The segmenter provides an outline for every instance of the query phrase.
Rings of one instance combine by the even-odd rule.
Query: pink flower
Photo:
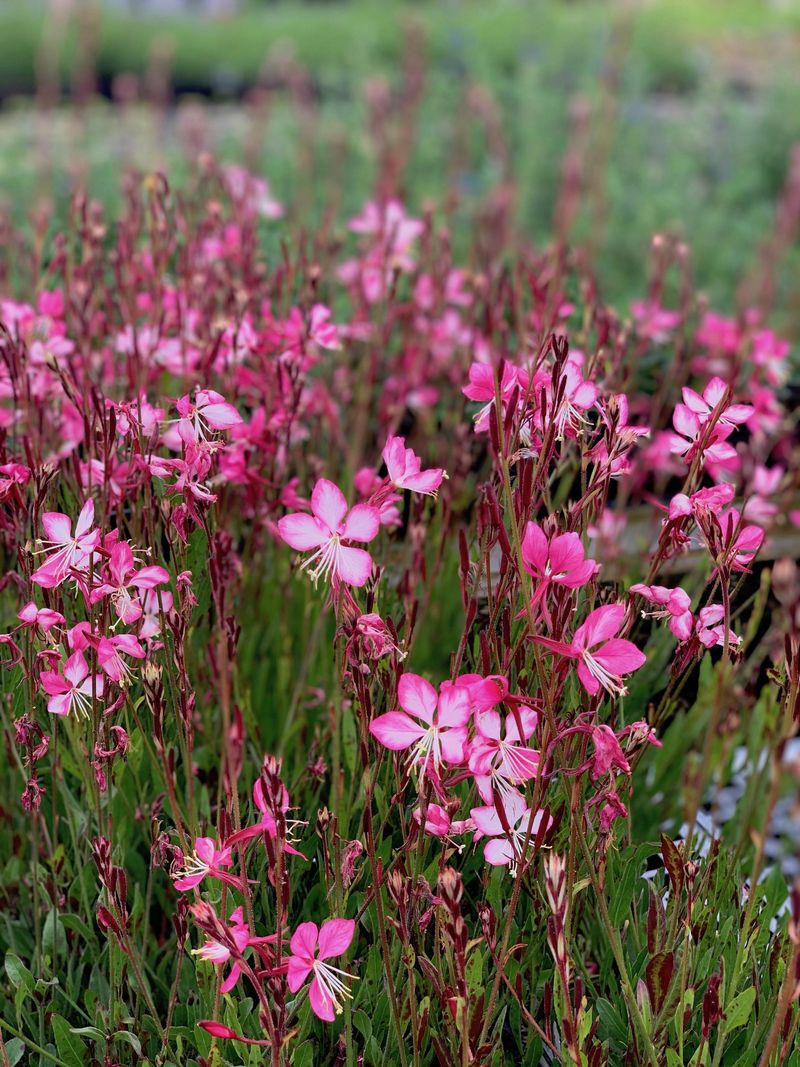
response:
[[[707,384],[701,396],[691,388],[683,387],[682,394],[684,403],[698,418],[702,425],[709,420],[713,412],[720,412],[718,418],[717,425],[728,426],[736,426],[747,422],[754,410],[751,405],[724,403],[728,388],[725,382],[719,377],[713,377]]]
[[[93,589],[90,596],[90,603],[95,603],[109,595],[117,615],[122,622],[129,624],[139,619],[144,612],[138,596],[130,594],[129,588],[133,588],[137,591],[151,590],[158,586],[169,582],[169,574],[163,567],[155,565],[136,569],[132,550],[128,542],[119,542],[112,547],[107,567],[109,580]]]
[[[227,963],[231,958],[232,953],[230,948],[221,942],[208,938],[200,948],[192,950],[192,953],[207,961],[218,965]],[[233,911],[230,917],[228,928],[228,932],[241,954],[248,945],[250,939],[248,927],[244,919],[243,908],[240,906]],[[220,991],[224,994],[229,992],[236,984],[241,972],[240,964],[235,960],[228,975],[220,985]]]
[[[525,743],[533,734],[538,724],[538,715],[532,708],[518,707],[503,719],[496,710],[477,711],[474,718],[476,733],[470,747],[468,765],[475,778],[476,785],[483,800],[488,804],[492,803],[495,791],[504,795],[513,791],[512,787],[520,784],[536,776],[539,764],[539,753]]]
[[[642,617],[669,618],[669,630],[681,641],[687,640],[691,635],[694,623],[693,615],[690,609],[692,598],[680,587],[673,589],[661,586],[650,586],[638,583],[630,587],[630,592],[640,595],[650,603],[658,606],[659,610],[651,612],[642,612]]]
[[[404,654],[395,642],[392,634],[383,619],[376,613],[361,614],[356,621],[355,632],[361,639],[362,647],[370,658],[379,659],[383,656],[392,653],[397,653],[400,658],[404,658]]]
[[[615,769],[624,774],[630,774],[630,766],[624,754],[614,731],[608,725],[602,724],[592,728],[591,734],[595,750],[591,765],[591,780],[596,780]]]
[[[571,589],[577,589],[587,584],[599,571],[599,566],[594,560],[586,559],[583,545],[579,536],[575,533],[559,534],[549,539],[540,526],[528,521],[522,541],[522,560],[526,571],[538,581],[539,585],[534,591],[534,600],[538,601],[544,594],[548,585],[552,583]]]
[[[309,1001],[314,1012],[322,1021],[332,1022],[342,1011],[342,1001],[352,997],[345,980],[357,977],[325,961],[338,956],[348,951],[356,929],[354,920],[338,919],[329,919],[319,929],[314,922],[306,922],[299,925],[291,938],[287,977],[288,987],[292,993],[297,993],[309,975],[313,974],[309,992]]]
[[[523,796],[516,790],[511,790],[494,804],[471,808],[471,816],[477,828],[474,841],[486,836],[493,838],[484,845],[484,858],[490,865],[497,866],[511,865],[512,873],[523,856],[523,849],[530,825],[530,841],[534,841],[544,825],[544,833],[552,826],[553,820],[546,810],[540,808],[533,816],[531,825],[531,810]]]
[[[473,362],[469,369],[469,384],[461,389],[467,398],[483,405],[475,417],[475,432],[487,432],[489,427],[490,412],[495,403],[496,396],[495,387],[495,368],[489,363]],[[500,397],[504,410],[517,386],[524,395],[530,380],[527,372],[505,361],[500,384]]]
[[[408,489],[421,494],[435,496],[446,474],[444,470],[437,468],[421,471],[421,459],[410,449],[406,448],[404,439],[400,437],[390,436],[383,451],[383,459],[386,464],[389,478],[396,489]]]
[[[227,845],[231,846],[264,834],[271,838],[276,838],[278,831],[277,824],[274,816],[270,810],[265,797],[261,779],[255,781],[253,788],[253,796],[254,802],[261,815],[259,822],[251,826],[244,828],[227,838]],[[287,837],[283,842],[283,849],[288,853],[305,859],[306,857],[291,844]],[[289,795],[284,785],[282,792],[281,803],[281,812],[285,813],[289,808]]]
[[[723,535],[726,540],[726,553],[733,571],[745,572],[755,557],[763,542],[765,535],[763,529],[754,525],[744,525],[738,511],[733,507],[718,516]]]
[[[412,749],[410,763],[422,766],[423,775],[430,761],[437,775],[443,763],[459,764],[464,761],[471,702],[467,690],[462,686],[446,683],[441,686],[439,696],[431,684],[418,675],[407,673],[402,676],[398,685],[398,699],[403,711],[392,711],[379,716],[370,724],[369,731],[383,746],[394,751]]]
[[[640,335],[649,339],[656,343],[663,343],[669,340],[669,336],[681,322],[681,313],[677,311],[664,309],[654,300],[633,302],[630,309],[637,324],[637,329]]]
[[[86,571],[89,558],[99,542],[100,532],[92,528],[94,520],[94,503],[90,498],[83,507],[77,520],[74,535],[70,518],[63,513],[45,512],[42,517],[42,527],[47,539],[40,540],[49,558],[32,574],[32,581],[45,588],[54,588],[61,584],[73,570]]]
[[[559,383],[558,394],[559,400],[555,413],[549,413],[556,425],[558,437],[563,438],[568,432],[570,436],[580,434],[587,422],[586,413],[595,405],[597,398],[597,389],[593,383],[584,379],[577,363],[569,360],[564,367],[561,381],[564,383],[563,392]],[[555,405],[555,396],[551,399]]]
[[[735,492],[734,486],[726,482],[718,485],[705,488],[698,491],[690,496],[682,493],[676,494],[670,501],[668,514],[670,520],[674,520],[692,515],[696,518],[700,517],[709,512],[716,513],[733,499]]]
[[[596,695],[602,687],[612,695],[624,695],[627,691],[622,678],[640,668],[646,660],[645,655],[628,640],[615,638],[624,623],[625,608],[621,603],[599,607],[591,612],[585,621],[576,631],[570,645],[541,637],[534,639],[560,655],[577,660],[577,674],[589,695]]]
[[[741,339],[739,327],[735,320],[723,316],[713,311],[707,311],[704,316],[696,333],[696,343],[709,348],[721,350],[727,353],[732,354],[736,352]]]
[[[180,417],[177,428],[180,438],[187,444],[193,444],[207,440],[207,436],[215,431],[224,431],[242,423],[243,419],[234,406],[226,401],[222,395],[213,390],[202,389],[197,391],[194,403],[188,395],[180,397],[176,404]]]
[[[302,565],[302,569],[313,568],[309,572],[314,583],[330,574],[332,578],[355,587],[364,586],[372,570],[372,559],[367,551],[343,545],[342,541],[351,540],[369,542],[377,536],[380,526],[380,517],[377,509],[365,504],[357,504],[348,512],[346,500],[339,487],[325,479],[320,479],[315,485],[311,499],[312,516],[296,512],[281,518],[278,523],[279,536],[291,547],[299,551],[316,550]]]
[[[705,648],[709,649],[715,646],[724,646],[725,640],[724,611],[723,605],[709,605],[699,611],[696,626],[696,631],[699,641]],[[735,647],[741,644],[741,638],[732,630],[728,628],[728,642],[729,646]]]
[[[65,624],[65,617],[57,611],[45,608],[39,609],[32,600],[22,608],[17,617],[24,626],[37,627],[47,634],[55,626]]]
[[[690,463],[702,445],[703,462],[711,462],[727,468],[735,467],[738,462],[738,456],[734,447],[726,442],[733,430],[733,425],[716,423],[708,433],[705,429],[706,419],[701,417],[684,404],[678,404],[673,414],[673,425],[676,432],[670,436],[670,449],[672,453],[682,456],[685,462]]]
[[[31,472],[27,466],[13,462],[4,465],[0,465],[0,501],[8,495],[14,486],[23,486],[30,480]]]
[[[40,676],[41,686],[49,697],[47,707],[50,714],[67,715],[74,711],[83,716],[88,716],[92,702],[92,692],[98,700],[103,694],[103,680],[101,675],[90,675],[88,664],[82,651],[75,651],[64,664],[63,675],[53,671],[43,671]]]
[[[131,634],[120,634],[108,638],[104,636],[97,641],[97,657],[100,667],[111,680],[120,683],[128,682],[132,676],[131,669],[122,658],[123,655],[139,660],[144,659],[147,654],[135,635]]]
[[[200,837],[195,840],[195,849],[181,870],[176,873],[174,884],[176,889],[182,892],[195,889],[208,875],[236,888],[241,888],[241,881],[224,870],[232,865],[233,861],[231,847],[218,848],[213,838]]]

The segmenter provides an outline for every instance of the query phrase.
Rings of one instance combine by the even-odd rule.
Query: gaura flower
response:
[[[342,1011],[342,1000],[353,998],[345,980],[358,977],[326,962],[331,958],[339,956],[346,952],[350,946],[355,932],[355,921],[343,919],[329,919],[319,929],[313,921],[299,924],[290,941],[291,954],[288,960],[287,982],[291,992],[296,994],[311,973],[313,976],[309,990],[309,1001],[314,1012],[322,1021],[332,1022]]]
[[[176,873],[174,884],[176,889],[182,892],[196,888],[208,875],[236,888],[241,888],[241,880],[225,871],[233,864],[232,851],[227,845],[219,849],[212,838],[200,837],[196,839],[194,851],[185,863],[183,868]]]
[[[484,845],[484,859],[492,866],[511,866],[512,872],[523,857],[523,848],[527,837],[532,843],[544,826],[544,832],[550,829],[554,821],[545,808],[538,810],[531,816],[531,809],[522,795],[516,790],[511,790],[494,804],[471,808],[470,814],[477,828],[474,840],[480,840],[484,835],[492,838]]]
[[[73,653],[64,664],[63,675],[56,671],[43,671],[40,676],[41,685],[48,697],[47,709],[51,714],[68,715],[74,711],[79,715],[88,716],[91,707],[93,690],[97,700],[103,696],[103,679],[101,675],[90,675],[89,667],[83,652],[79,650]]]
[[[681,641],[687,640],[691,635],[694,623],[691,607],[691,597],[680,587],[672,589],[661,586],[650,586],[640,583],[630,586],[630,592],[639,595],[652,604],[657,606],[657,610],[649,612],[642,612],[642,617],[667,618],[670,631]]]
[[[457,684],[444,683],[438,696],[434,687],[423,678],[415,674],[407,673],[402,676],[398,685],[398,700],[403,710],[389,712],[379,716],[369,725],[369,732],[385,747],[394,751],[411,750],[409,762],[421,766],[423,775],[429,763],[438,774],[443,763],[461,763],[464,759],[468,724],[470,717],[470,698],[466,688]]]
[[[403,437],[390,436],[383,451],[383,459],[386,464],[389,478],[395,488],[408,490],[435,497],[446,473],[443,469],[433,468],[422,472],[420,458],[409,448],[405,448],[405,441]]]
[[[753,412],[752,406],[743,404],[732,404],[728,403],[722,406],[727,390],[727,384],[719,377],[713,377],[707,384],[701,395],[689,387],[684,387],[682,391],[683,402],[698,418],[703,425],[716,409],[721,408],[717,425],[734,426],[747,422]]]
[[[624,623],[625,607],[621,603],[603,606],[592,611],[581,626],[575,632],[571,645],[538,636],[533,639],[559,655],[576,660],[578,677],[589,695],[596,695],[602,687],[612,695],[624,695],[627,691],[622,678],[626,675],[640,668],[646,662],[646,657],[631,641],[615,638]]]
[[[253,788],[253,796],[254,802],[261,815],[260,819],[256,824],[244,828],[227,838],[227,843],[229,847],[264,834],[274,839],[278,832],[276,820],[270,811],[265,797],[261,779],[255,781]],[[307,858],[291,844],[287,833],[292,827],[301,824],[286,821],[287,836],[283,842],[283,849],[288,853],[304,859]],[[282,792],[281,803],[281,809],[284,814],[289,808],[289,795],[284,785]]]
[[[197,949],[191,950],[193,954],[197,955],[202,959],[218,965],[227,963],[231,958],[232,953],[230,948],[221,942],[209,938]],[[243,953],[250,939],[248,927],[244,919],[243,909],[240,905],[231,914],[228,926],[228,933],[238,948],[239,953]],[[228,975],[220,985],[220,991],[224,994],[229,992],[236,984],[241,972],[240,964],[235,960]]]
[[[302,569],[308,569],[314,584],[322,577],[330,576],[354,587],[364,586],[372,570],[372,558],[366,550],[344,545],[343,541],[369,542],[377,536],[380,526],[380,517],[377,509],[365,504],[357,504],[348,512],[346,500],[340,489],[334,483],[321,478],[315,485],[311,499],[312,515],[295,513],[282,517],[278,523],[279,534],[285,542],[298,551],[316,550],[302,565]]]
[[[533,709],[522,706],[507,714],[504,720],[496,710],[477,711],[474,718],[476,734],[470,746],[468,765],[475,778],[476,785],[483,800],[488,804],[492,803],[495,791],[503,795],[516,791],[512,788],[536,776],[539,764],[539,753],[525,743],[533,734],[538,724],[538,715]]]
[[[559,534],[549,539],[540,526],[534,522],[527,522],[521,546],[523,566],[528,573],[538,581],[534,593],[534,601],[539,601],[551,583],[571,589],[583,587],[599,572],[599,566],[594,560],[586,559],[583,545],[577,533]]]
[[[86,570],[89,558],[100,540],[100,530],[93,529],[94,515],[94,503],[90,498],[81,510],[73,534],[71,519],[63,513],[47,512],[42,515],[42,528],[47,538],[40,541],[48,558],[32,575],[32,581],[44,588],[58,587],[69,575],[72,570]]]
[[[106,569],[108,580],[93,589],[90,595],[90,603],[96,603],[109,595],[119,620],[128,625],[142,617],[143,609],[136,592],[150,590],[169,582],[169,573],[159,565],[146,566],[136,570],[133,552],[128,542],[119,542],[113,546]],[[136,590],[132,595],[131,589]]]
[[[724,609],[722,605],[712,605],[707,606],[700,610],[695,628],[698,639],[705,648],[709,649],[715,646],[724,646],[725,642]],[[741,644],[742,638],[732,630],[728,628],[728,643],[730,647],[736,647]]]
[[[21,620],[22,626],[37,627],[47,634],[55,626],[65,624],[65,617],[57,611],[45,608],[38,608],[34,601],[26,603],[16,617]]]
[[[201,389],[196,392],[194,403],[187,394],[179,398],[176,405],[180,418],[177,424],[178,435],[187,445],[205,441],[216,431],[224,431],[243,422],[242,417],[233,405],[225,401],[224,396],[213,390]]]

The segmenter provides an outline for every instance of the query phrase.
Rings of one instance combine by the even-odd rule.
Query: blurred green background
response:
[[[655,232],[678,233],[692,245],[695,282],[717,305],[727,308],[770,230],[800,129],[800,4],[749,0],[661,0],[609,3],[557,0],[513,0],[405,3],[329,0],[312,3],[247,0],[0,0],[0,204],[19,218],[44,198],[63,209],[77,183],[85,183],[92,195],[113,203],[119,195],[121,167],[166,168],[174,184],[189,178],[203,151],[244,162],[267,177],[275,194],[305,226],[313,228],[328,204],[353,212],[371,193],[388,151],[404,152],[400,190],[413,210],[456,198],[465,218],[499,190],[513,196],[519,237],[541,242],[549,237],[573,152],[581,161],[580,204],[572,231],[575,241],[589,243],[607,298],[623,302],[644,290],[649,242]],[[798,321],[791,294],[799,288],[799,258],[792,252],[780,274],[791,327]]]

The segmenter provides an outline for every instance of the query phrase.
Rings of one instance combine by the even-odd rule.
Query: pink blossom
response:
[[[301,513],[293,513],[280,519],[278,525],[280,535],[285,542],[298,551],[316,550],[302,565],[301,569],[308,569],[314,583],[329,575],[334,579],[355,587],[364,586],[372,570],[372,559],[367,551],[341,544],[349,539],[368,543],[377,536],[380,526],[380,517],[377,509],[365,504],[357,504],[348,512],[346,500],[339,487],[325,479],[320,479],[315,485],[311,499],[312,516]]]
[[[234,406],[226,401],[222,395],[214,390],[201,389],[196,392],[194,403],[188,395],[182,396],[177,402],[176,406],[180,416],[177,427],[178,434],[185,443],[190,444],[206,441],[209,434],[230,429],[234,426],[242,423],[243,419]]]
[[[196,888],[206,876],[210,876],[236,888],[241,888],[241,880],[227,873],[227,869],[233,864],[231,847],[218,847],[212,838],[200,837],[195,840],[195,848],[188,860],[184,857],[184,867],[176,873],[174,884],[176,889],[182,892]]]
[[[735,492],[734,486],[726,482],[718,485],[701,489],[690,496],[682,493],[675,495],[670,502],[668,514],[670,520],[693,515],[697,518],[707,513],[716,513],[733,499]]]
[[[83,652],[79,650],[74,652],[66,661],[63,667],[63,675],[55,671],[43,671],[40,676],[40,684],[49,698],[47,703],[48,713],[59,715],[68,715],[75,711],[78,715],[87,716],[92,706],[93,692],[96,699],[103,697],[103,680],[101,675],[90,675],[89,667]]]
[[[739,327],[735,320],[723,316],[713,311],[709,311],[704,314],[696,333],[696,342],[706,347],[723,351],[728,354],[735,353],[740,343],[741,337]]]
[[[681,322],[681,315],[678,311],[663,309],[655,300],[632,302],[631,309],[639,334],[657,343],[664,343],[669,340],[671,334]]]
[[[563,438],[567,435],[574,436],[580,434],[587,424],[587,412],[595,405],[597,398],[597,389],[593,383],[583,378],[579,365],[570,359],[564,367],[557,391],[558,401],[556,405],[556,397],[551,398],[556,407],[555,412],[551,412],[549,416],[554,420],[559,438]]]
[[[738,456],[734,447],[726,442],[733,430],[733,424],[715,424],[709,432],[705,430],[705,420],[684,404],[678,404],[673,414],[673,425],[676,432],[670,436],[670,448],[673,453],[682,456],[686,464],[691,463],[701,446],[703,463],[711,462],[730,469],[738,465]]]
[[[153,589],[169,582],[169,574],[163,567],[155,565],[136,569],[132,548],[127,542],[118,542],[111,550],[110,558],[106,566],[108,580],[93,589],[90,595],[90,603],[95,603],[107,596],[110,597],[118,618],[128,625],[142,617],[143,610],[138,596],[131,594],[129,590],[144,591]]]
[[[764,540],[765,535],[763,529],[757,526],[743,524],[741,516],[737,509],[731,508],[717,516],[726,543],[725,547],[727,560],[734,571],[745,572],[754,559]]]
[[[119,683],[127,683],[132,677],[131,669],[121,657],[126,656],[139,660],[144,659],[146,654],[144,649],[134,634],[120,634],[109,637],[101,636],[97,641],[97,660],[101,668],[110,679]]]
[[[544,826],[544,833],[553,825],[553,819],[544,808],[536,811],[531,820],[531,810],[522,794],[513,789],[497,799],[497,803],[471,808],[471,816],[477,829],[473,840],[480,840],[484,835],[493,838],[484,845],[484,859],[492,866],[511,866],[513,870],[523,857],[523,849],[530,828],[530,841],[534,841]]]
[[[594,560],[586,559],[583,545],[579,536],[575,533],[558,534],[549,539],[540,526],[534,522],[527,522],[522,542],[522,560],[526,571],[537,580],[538,585],[534,590],[534,600],[539,601],[550,583],[573,589],[577,589],[587,584],[599,571],[599,566]]]
[[[461,389],[467,398],[483,405],[475,417],[475,432],[488,432],[490,412],[495,403],[496,396],[495,385],[495,368],[489,363],[473,362],[469,369],[469,384]],[[519,387],[521,393],[525,393],[529,382],[527,372],[508,362],[504,362],[500,385],[500,397],[504,410],[515,390]]]
[[[261,780],[257,779],[253,786],[253,796],[254,802],[261,815],[260,819],[256,824],[244,828],[227,838],[227,845],[231,846],[265,834],[272,839],[277,837],[278,830],[274,815],[270,810],[265,797]],[[305,859],[304,855],[293,846],[287,837],[282,843],[284,851],[290,854]],[[285,814],[289,807],[289,795],[284,785],[282,789],[281,804],[281,812]]]
[[[723,621],[725,612],[722,605],[708,605],[699,611],[696,626],[696,633],[700,642],[705,648],[709,649],[715,646],[725,646],[725,627]],[[727,629],[729,646],[736,647],[741,644],[741,638],[733,630]]]
[[[47,539],[41,541],[49,558],[32,574],[32,581],[45,588],[55,588],[66,579],[72,570],[85,571],[91,554],[97,546],[100,539],[100,530],[93,529],[94,515],[94,502],[89,498],[80,512],[73,535],[71,519],[63,513],[47,512],[42,515],[42,527]]]
[[[470,710],[469,694],[464,687],[444,682],[437,697],[435,687],[417,674],[407,673],[402,676],[398,685],[398,700],[404,711],[392,711],[379,716],[369,725],[369,732],[385,747],[394,751],[411,750],[410,763],[422,766],[423,775],[429,762],[437,774],[444,763],[458,764],[464,761]]]
[[[613,770],[617,770],[624,774],[629,774],[631,769],[614,732],[608,725],[600,724],[593,728],[591,734],[595,750],[591,766],[591,777],[594,781]]]
[[[244,918],[243,908],[239,906],[231,914],[228,925],[228,933],[236,945],[241,955],[250,941],[249,930]],[[227,963],[231,958],[232,952],[228,946],[219,941],[208,938],[200,948],[191,951],[202,959],[220,965]],[[221,982],[220,991],[224,994],[230,992],[238,981],[241,971],[240,963],[235,960],[227,977]]]
[[[535,640],[562,656],[577,660],[577,674],[589,695],[596,695],[602,687],[612,695],[624,695],[627,691],[623,681],[624,676],[640,668],[646,660],[645,655],[630,641],[615,637],[624,624],[625,606],[617,603],[600,607],[591,612],[584,623],[575,631],[571,645],[537,636]]]
[[[39,609],[32,600],[22,608],[17,617],[24,626],[40,628],[44,633],[48,633],[55,626],[65,624],[65,619],[63,615],[55,610],[44,608]]]
[[[787,375],[786,358],[789,353],[791,346],[789,342],[778,337],[772,330],[766,329],[754,331],[752,338],[751,360],[755,366],[764,372],[764,377],[767,383],[773,386],[779,386],[783,384]]]
[[[538,751],[525,744],[533,734],[538,724],[538,714],[531,708],[521,707],[507,714],[504,720],[495,709],[475,712],[474,720],[476,733],[469,750],[468,766],[475,778],[476,786],[484,802],[491,805],[495,791],[505,795],[514,786],[519,785],[536,776],[540,759]]]
[[[6,464],[0,465],[0,500],[4,499],[9,493],[14,486],[24,486],[30,480],[31,472],[29,468],[21,464],[12,462]]]
[[[694,623],[691,607],[691,597],[680,587],[672,589],[661,586],[650,586],[638,583],[630,587],[630,592],[640,595],[650,603],[656,605],[658,610],[651,612],[642,612],[643,617],[667,618],[670,631],[681,641],[687,640],[691,635]]]
[[[421,494],[435,496],[446,474],[444,470],[435,467],[421,472],[421,459],[410,449],[405,447],[405,441],[402,437],[389,436],[383,452],[383,459],[386,464],[389,478],[396,489],[408,489]]]
[[[707,384],[701,395],[687,386],[682,389],[683,402],[698,418],[702,426],[716,412],[718,416],[716,425],[733,426],[745,424],[754,411],[750,405],[725,403],[728,387],[720,377],[713,377]]]
[[[292,936],[290,943],[291,954],[288,960],[287,984],[292,993],[297,993],[310,974],[314,975],[309,990],[309,1002],[314,1013],[323,1021],[332,1022],[342,1011],[342,1001],[353,998],[345,980],[357,977],[325,961],[343,954],[350,948],[355,931],[355,921],[343,919],[329,919],[319,929],[314,922],[306,922],[299,925]]]
[[[361,637],[363,645],[370,657],[378,659],[391,653],[396,653],[403,659],[403,654],[395,642],[386,624],[377,613],[370,613],[360,615],[356,621],[355,631]]]

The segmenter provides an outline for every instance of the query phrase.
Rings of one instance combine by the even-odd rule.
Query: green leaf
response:
[[[596,1003],[597,1013],[601,1023],[601,1034],[604,1030],[610,1040],[616,1044],[626,1046],[628,1042],[628,1029],[623,1017],[619,1013],[615,1006],[610,1003],[607,999],[599,998]]]
[[[80,1036],[90,1037],[95,1040],[105,1040],[105,1034],[98,1028],[94,1026],[86,1026],[77,1028],[74,1027],[70,1028],[71,1033]]]
[[[20,1062],[25,1051],[25,1045],[19,1038],[14,1038],[5,1042],[5,1048],[9,1063],[9,1067],[15,1067]]]
[[[44,951],[54,958],[57,954],[65,954],[67,947],[66,934],[56,910],[52,908],[48,914],[43,927],[42,940]]]
[[[68,913],[63,914],[59,917],[61,925],[65,928],[80,934],[87,942],[95,942],[95,936],[87,924],[78,915]]]
[[[70,1067],[84,1067],[86,1048],[80,1038],[71,1031],[68,1021],[58,1014],[54,1014],[51,1018],[51,1025],[59,1055],[64,1062]]]
[[[467,986],[470,993],[476,993],[481,986],[483,971],[483,957],[481,952],[475,948],[470,954],[466,967],[466,972]]]
[[[137,1036],[126,1030],[120,1030],[113,1035],[115,1039],[119,1039],[128,1043],[140,1058],[142,1055],[142,1046]]]
[[[726,1013],[726,1029],[730,1031],[745,1025],[751,1015],[756,995],[756,988],[751,986],[743,991],[735,997]]]
[[[18,956],[9,950],[5,957],[5,969],[8,977],[15,989],[23,988],[28,992],[34,989],[35,980],[33,975]]]

